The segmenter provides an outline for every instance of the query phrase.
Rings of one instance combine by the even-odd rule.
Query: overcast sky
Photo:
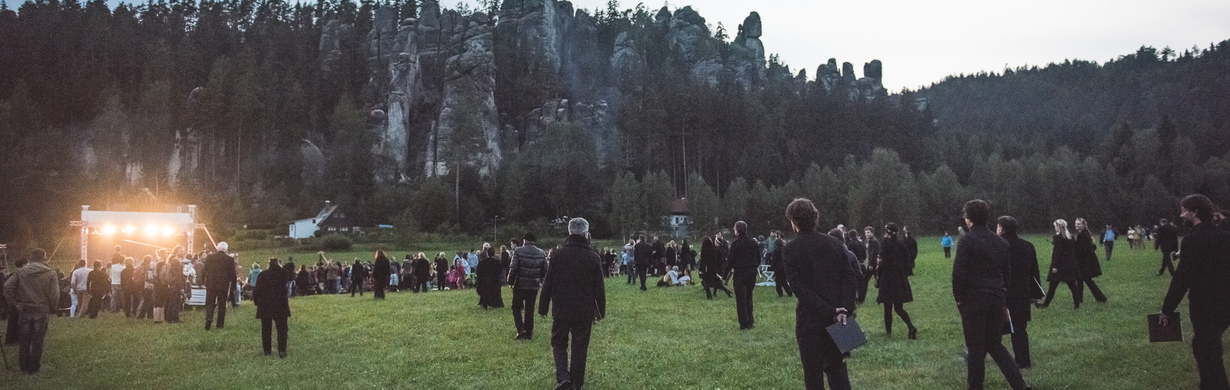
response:
[[[1230,39],[1230,0],[1173,0],[1164,2],[1139,0],[1044,0],[1022,1],[952,0],[845,0],[841,1],[785,0],[734,1],[730,0],[669,1],[670,9],[691,5],[714,27],[721,21],[732,36],[751,10],[760,13],[764,27],[762,39],[768,54],[775,54],[795,72],[804,67],[813,79],[816,67],[831,58],[854,64],[860,78],[863,64],[877,58],[883,62],[885,87],[891,91],[928,85],[949,75],[986,70],[1000,72],[1007,66],[1043,65],[1075,58],[1103,63],[1147,45],[1160,49],[1169,46],[1179,53],[1195,45],[1205,49],[1212,43]],[[574,0],[575,8],[605,9],[607,0]],[[620,0],[620,9],[636,7],[637,1]],[[645,6],[655,10],[664,2],[648,1]],[[456,1],[442,0],[442,6],[453,7]]]
[[[847,0],[839,1],[797,0],[695,0],[645,3],[652,11],[666,4],[673,10],[690,4],[714,27],[721,21],[732,36],[749,12],[758,11],[763,21],[763,40],[767,54],[775,54],[796,73],[803,67],[813,79],[817,66],[832,58],[854,64],[860,78],[863,64],[877,58],[884,63],[883,84],[891,91],[925,86],[954,74],[987,71],[1001,72],[1006,66],[1043,65],[1068,59],[1080,59],[1103,63],[1147,45],[1160,49],[1168,46],[1178,52],[1197,46],[1203,49],[1216,42],[1230,39],[1230,0],[1039,0],[1010,2],[990,0]],[[574,8],[605,9],[607,0],[574,0]],[[635,8],[637,1],[620,0],[620,9]],[[441,0],[442,7],[454,8],[457,0]],[[479,0],[462,0],[475,7]],[[109,0],[113,5],[121,0]]]

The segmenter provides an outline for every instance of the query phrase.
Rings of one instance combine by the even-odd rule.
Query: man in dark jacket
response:
[[[810,200],[800,198],[793,201],[786,209],[786,214],[797,234],[796,238],[782,248],[783,265],[798,301],[796,307],[796,339],[804,372],[804,382],[807,389],[823,389],[823,379],[827,376],[832,389],[851,389],[846,365],[842,354],[825,328],[838,322],[845,325],[849,310],[854,308],[858,275],[857,265],[851,262],[847,251],[841,241],[833,237],[816,231],[819,213]]]
[[[557,389],[580,389],[584,384],[587,350],[593,322],[605,316],[606,299],[599,255],[590,245],[588,237],[589,222],[582,218],[573,218],[568,225],[570,234],[563,245],[554,251],[541,290],[539,313],[545,317],[550,309],[554,320],[551,341],[555,361]],[[569,339],[571,335],[571,363],[569,359]]]
[[[1212,221],[1213,205],[1205,195],[1196,194],[1185,197],[1181,202],[1181,217],[1194,225],[1192,232],[1183,239],[1181,251],[1182,260],[1171,282],[1162,307],[1162,324],[1167,323],[1167,316],[1176,316],[1175,310],[1186,295],[1189,301],[1189,316],[1192,326],[1192,349],[1200,379],[1200,389],[1230,389],[1230,384],[1223,363],[1223,351],[1222,336],[1230,325],[1230,269],[1230,233],[1219,229]]]
[[[57,310],[60,290],[56,271],[46,266],[46,252],[41,249],[34,249],[27,264],[17,269],[15,273],[5,281],[3,288],[4,300],[17,310],[7,314],[18,318],[17,338],[19,343],[18,358],[21,371],[27,374],[37,374],[41,368],[41,360],[50,314]]]
[[[772,243],[771,245],[773,249],[767,253],[768,262],[774,273],[775,288],[779,298],[783,296],[783,290],[786,296],[793,296],[793,292],[789,284],[789,279],[783,264],[783,246],[785,245],[778,232],[772,232],[769,239]]]
[[[368,269],[356,258],[350,270],[349,274],[351,283],[349,292],[354,298],[356,290],[361,298],[364,291],[363,289],[366,277],[368,276]]]
[[[235,260],[227,254],[228,246],[227,242],[220,242],[217,246],[217,251],[206,258],[203,276],[206,293],[205,327],[207,331],[211,329],[215,307],[218,309],[217,328],[221,329],[225,326],[226,306],[227,298],[234,289],[237,280]]]
[[[1177,228],[1166,219],[1164,218],[1159,221],[1159,226],[1156,233],[1157,237],[1155,241],[1155,250],[1161,249],[1162,254],[1161,267],[1157,274],[1162,275],[1165,271],[1169,271],[1172,276],[1174,276],[1175,270],[1173,265],[1172,256],[1174,252],[1178,250],[1178,243]]]
[[[533,313],[537,296],[547,269],[545,257],[545,252],[536,246],[536,235],[532,232],[526,232],[523,238],[523,244],[514,250],[510,264],[508,278],[508,283],[513,286],[512,310],[517,334],[514,339],[532,340],[534,325]]]
[[[279,357],[286,357],[288,333],[287,320],[291,315],[288,302],[288,298],[282,287],[288,282],[287,273],[282,270],[276,258],[271,258],[267,269],[258,275],[256,286],[253,292],[253,301],[257,308],[256,317],[261,320],[262,326],[261,334],[263,351],[266,356],[271,355],[271,334],[275,324],[276,325]]]
[[[737,238],[731,244],[725,267],[734,272],[733,279],[738,319],[741,330],[747,330],[754,327],[753,305],[753,295],[757,274],[757,268],[760,262],[759,246],[750,236],[747,232],[747,223],[739,220],[734,226],[734,232]]]
[[[860,304],[864,302],[867,294],[870,281],[874,278],[876,273],[875,264],[877,263],[881,249],[879,240],[875,236],[875,228],[868,226],[864,228],[866,263],[863,264],[863,277],[859,286],[859,290],[858,301]]]
[[[636,272],[640,279],[640,288],[643,292],[647,290],[645,283],[647,272],[653,261],[653,255],[654,251],[652,247],[645,239],[645,234],[641,233],[637,243],[634,247],[635,266]]]
[[[96,318],[102,306],[103,299],[109,291],[110,283],[110,279],[108,274],[105,270],[101,261],[95,259],[93,269],[89,274],[87,282],[87,289],[90,293],[91,299],[87,313],[91,319]]]
[[[967,384],[969,389],[982,389],[984,384],[986,355],[990,354],[1013,389],[1019,390],[1028,388],[1014,359],[1002,344],[1002,329],[1005,311],[1005,297],[1011,282],[1011,264],[1008,242],[990,231],[987,226],[990,214],[989,205],[980,198],[964,203],[963,212],[969,232],[960,238],[953,266],[952,279],[953,295],[960,313],[965,343],[968,351],[967,364]]]
[[[664,270],[667,255],[667,251],[664,243],[656,235],[653,239],[652,250],[653,248],[652,257],[652,266],[654,270],[654,275],[659,276],[665,274],[665,268]]]
[[[902,240],[905,244],[907,248],[906,261],[906,266],[907,276],[913,276],[917,257],[918,255],[918,247],[917,240],[911,232],[908,226],[903,226],[902,229],[904,239]]]
[[[1010,312],[1011,322],[1013,330],[1011,338],[1014,358],[1020,368],[1030,368],[1031,362],[1027,325],[1031,318],[1031,307],[1030,302],[1034,298],[1033,291],[1041,292],[1040,275],[1036,252],[1033,244],[1019,237],[1017,233],[1018,227],[1017,221],[1012,216],[1000,216],[998,220],[998,234],[1008,242],[1012,278],[1006,294],[1006,306]]]

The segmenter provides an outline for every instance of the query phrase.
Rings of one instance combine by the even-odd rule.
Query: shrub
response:
[[[320,244],[321,250],[336,252],[349,250],[354,245],[350,238],[337,234],[329,234],[331,235],[324,236]]]

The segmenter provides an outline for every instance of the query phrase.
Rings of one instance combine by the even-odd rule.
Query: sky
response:
[[[652,11],[667,5],[671,10],[691,5],[714,28],[720,21],[732,36],[751,11],[759,12],[763,25],[763,41],[767,55],[776,54],[793,72],[806,68],[809,78],[814,78],[817,66],[834,57],[838,63],[851,62],[861,78],[863,64],[878,58],[883,64],[883,85],[891,91],[924,87],[951,75],[976,73],[982,71],[1001,72],[1007,67],[1038,66],[1075,59],[1104,63],[1148,45],[1159,50],[1168,46],[1180,53],[1195,46],[1202,48],[1230,38],[1230,0],[1042,0],[1020,1],[972,0],[823,0],[694,0],[645,3]],[[574,8],[591,10],[606,9],[607,0],[574,0]],[[619,9],[635,8],[637,1],[620,0]],[[455,0],[440,0],[443,7],[452,8],[459,3]],[[479,0],[461,0],[475,7]]]

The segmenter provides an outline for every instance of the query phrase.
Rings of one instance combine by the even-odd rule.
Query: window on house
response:
[[[332,232],[336,231],[336,227],[330,227],[329,226],[328,231]]]

